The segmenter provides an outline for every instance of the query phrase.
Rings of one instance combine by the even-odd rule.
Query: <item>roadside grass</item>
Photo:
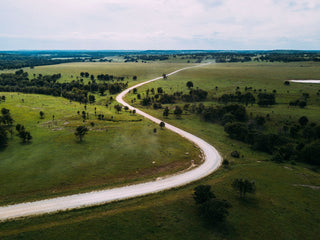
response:
[[[90,208],[76,210],[49,215],[5,222],[0,224],[0,239],[37,239],[42,238],[53,239],[205,239],[318,239],[320,235],[320,224],[319,203],[320,191],[300,185],[320,186],[319,170],[312,166],[299,163],[295,165],[287,164],[277,164],[268,160],[270,155],[252,150],[249,145],[230,139],[224,131],[222,126],[204,122],[196,115],[184,113],[179,120],[172,114],[163,120],[203,138],[217,148],[224,158],[230,161],[229,167],[222,167],[213,174],[199,181],[180,188],[152,195]],[[275,88],[280,96],[277,100],[278,104],[269,108],[262,108],[255,106],[249,107],[248,111],[254,114],[270,114],[271,120],[266,127],[271,131],[277,131],[277,123],[287,119],[290,114],[293,121],[297,121],[300,114],[306,115],[311,120],[318,123],[319,106],[313,94],[306,109],[287,108],[289,98],[295,98],[305,91],[316,92],[319,85],[310,85],[292,84],[288,87],[283,85],[283,80],[302,78],[320,78],[320,71],[319,64],[309,63],[290,64],[274,63],[256,63],[242,64],[216,64],[187,70],[171,77],[167,80],[160,80],[137,89],[140,94],[147,88],[163,87],[166,92],[183,91],[188,92],[185,85],[188,80],[193,81],[195,87],[210,91],[212,95],[215,91],[215,86],[219,86],[216,95],[233,92],[238,85],[242,89],[247,85],[270,92]],[[193,189],[200,184],[209,184],[218,198],[225,199],[231,203],[232,207],[225,223],[212,226],[207,224],[198,214],[196,205],[192,197]],[[255,195],[248,195],[245,200],[240,199],[238,193],[232,189],[231,184],[235,178],[245,178],[256,181],[257,191]],[[162,110],[157,111],[149,108],[143,110],[157,117],[162,118]],[[229,154],[234,150],[240,151],[240,159],[232,158]],[[127,96],[127,103],[136,96],[132,94]],[[205,105],[217,104],[208,100]],[[173,110],[174,104],[169,106]]]
[[[90,208],[31,218],[3,223],[0,226],[0,239],[39,239],[40,237],[48,239],[142,239],[238,239],[316,239],[319,235],[319,222],[318,205],[319,191],[303,187],[297,187],[293,184],[319,184],[319,174],[300,166],[280,165],[269,162],[258,162],[254,161],[243,165],[234,164],[231,169],[222,169],[201,181],[178,189],[135,199],[108,204],[104,206]],[[232,205],[229,216],[225,224],[209,225],[198,215],[196,204],[192,198],[193,188],[199,184],[210,184],[218,198],[227,199]],[[231,182],[236,177],[246,177],[255,179],[257,187],[257,194],[252,196],[248,195],[246,200],[239,199],[238,194],[231,189]]]
[[[0,204],[19,202],[64,194],[87,191],[92,189],[103,188],[151,179],[188,168],[191,164],[191,160],[200,162],[199,151],[192,143],[188,142],[177,135],[165,130],[161,130],[159,126],[136,115],[123,111],[117,114],[112,107],[108,108],[97,105],[88,105],[86,112],[89,112],[89,120],[82,122],[81,113],[84,109],[84,105],[61,98],[39,95],[11,93],[0,93],[6,96],[6,102],[1,103],[0,107],[9,108],[16,125],[18,123],[23,124],[33,137],[31,144],[22,144],[15,131],[9,142],[8,147],[0,152]],[[85,124],[90,130],[81,143],[77,140],[74,134],[76,126]],[[106,121],[97,120],[93,113],[96,106],[97,114],[101,113],[105,114]],[[41,109],[45,114],[45,119],[39,119]],[[91,126],[90,122],[94,122],[94,127]],[[80,115],[76,114],[79,109]],[[55,116],[53,121],[51,115]],[[157,132],[152,131],[156,128]]]

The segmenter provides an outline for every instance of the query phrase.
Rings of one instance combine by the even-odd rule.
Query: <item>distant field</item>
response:
[[[260,92],[272,93],[276,89],[276,99],[277,105],[273,107],[262,108],[255,105],[251,107],[250,103],[247,110],[255,115],[265,115],[269,113],[272,118],[281,120],[289,116],[295,121],[305,113],[311,121],[319,123],[320,119],[318,115],[320,108],[320,95],[317,95],[320,89],[320,84],[313,84],[291,83],[290,86],[285,86],[284,81],[291,79],[320,79],[320,63],[244,63],[230,64],[213,64],[198,68],[190,69],[168,78],[168,80],[157,81],[139,88],[139,93],[144,94],[146,89],[162,87],[166,93],[171,94],[177,91],[181,91],[186,94],[190,91],[186,86],[187,81],[192,81],[194,84],[194,88],[199,88],[208,91],[209,95],[208,99],[203,103],[206,105],[219,104],[211,99],[221,96],[226,93],[235,93],[237,86],[240,92],[245,93],[245,87],[252,87],[252,90],[248,91],[257,95]],[[289,102],[301,98],[303,93],[307,93],[311,96],[308,102],[308,106],[304,109],[297,107],[289,107]],[[127,101],[129,102],[137,96],[131,95],[127,95]],[[174,108],[174,104],[170,106]],[[162,110],[159,114],[161,116]]]
[[[33,74],[51,75],[54,74],[61,73],[62,77],[59,81],[68,81],[77,80],[81,79],[80,74],[82,72],[87,72],[96,76],[99,74],[107,74],[116,76],[121,77],[125,77],[124,81],[128,81],[132,84],[145,80],[148,80],[160,76],[164,73],[168,73],[188,65],[192,66],[192,64],[180,63],[165,63],[161,62],[149,63],[99,63],[101,62],[93,63],[90,62],[86,63],[70,63],[54,65],[33,67],[35,69],[25,68],[23,70],[29,73],[29,79],[33,78]],[[132,78],[135,74],[137,77],[137,81],[132,82]],[[90,78],[83,78],[84,82],[90,81]],[[13,72],[16,70],[6,70],[1,72]]]
[[[0,93],[6,96],[6,102],[0,104],[0,108],[9,108],[15,123],[22,123],[33,137],[32,144],[21,144],[19,138],[15,136],[9,141],[8,147],[0,152],[0,203],[15,202],[80,191],[96,188],[108,187],[146,179],[153,179],[158,176],[178,171],[189,167],[192,160],[199,161],[199,152],[193,145],[175,134],[165,130],[161,130],[159,126],[123,110],[119,115],[111,106],[107,108],[99,105],[88,105],[87,110],[90,118],[84,123],[90,130],[82,143],[78,142],[74,134],[76,126],[82,125],[81,111],[85,110],[83,105],[58,97],[53,97],[41,95],[30,95],[14,93]],[[104,114],[107,120],[103,121],[98,120],[94,113],[95,106],[98,114]],[[39,111],[45,112],[45,119],[40,119]],[[152,132],[155,127],[158,133]],[[80,116],[76,112],[80,110]],[[90,126],[93,121],[94,127]]]

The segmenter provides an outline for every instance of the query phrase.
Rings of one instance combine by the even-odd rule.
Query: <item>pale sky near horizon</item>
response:
[[[105,49],[109,50],[116,49],[124,50],[133,49],[139,50],[152,49],[233,49],[237,50],[250,49],[295,49],[320,50],[320,0],[177,0],[0,0],[0,50],[18,50],[22,49],[33,50],[66,49],[85,49],[92,50]]]

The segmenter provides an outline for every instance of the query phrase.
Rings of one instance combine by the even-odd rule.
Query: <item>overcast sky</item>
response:
[[[320,49],[320,0],[0,0],[0,50],[37,49],[108,49],[138,49],[251,49]]]

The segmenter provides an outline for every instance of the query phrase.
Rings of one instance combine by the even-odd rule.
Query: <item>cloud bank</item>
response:
[[[86,0],[0,0],[0,49],[4,50],[11,49],[319,49],[320,43],[320,4],[318,0],[219,0]]]

